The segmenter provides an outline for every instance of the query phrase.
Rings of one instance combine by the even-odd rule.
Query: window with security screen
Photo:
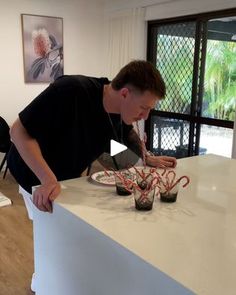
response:
[[[166,97],[156,108],[163,111],[182,113],[190,113],[191,98],[192,92],[193,67],[194,63],[195,33],[196,27],[195,23],[189,22],[191,23],[184,23],[160,26],[157,31],[156,54],[156,65],[161,73],[166,85],[167,92]]]
[[[208,153],[213,153],[230,157],[232,148],[232,133],[236,104],[236,69],[235,65],[236,55],[236,8],[226,11],[185,17],[168,20],[150,21],[148,25],[148,60],[152,62],[160,72],[166,84],[166,97],[158,103],[145,124],[145,130],[148,136],[147,148],[156,154],[173,156],[179,158]],[[221,142],[222,145],[212,143],[214,141]]]
[[[150,123],[151,129],[150,149],[156,154],[173,156],[179,158],[189,156],[189,145],[190,125],[188,121],[183,118],[175,118],[172,114],[185,114],[190,116],[191,110],[194,72],[195,37],[196,33],[196,22],[181,22],[179,23],[159,25],[154,31],[154,57],[155,65],[161,73],[166,85],[166,97],[156,105],[156,115],[152,115]],[[172,117],[168,116],[162,116],[162,113],[171,113]]]
[[[189,123],[185,121],[181,120],[166,118],[158,117],[156,116],[152,118],[153,120],[153,153],[160,155],[166,155],[173,156],[179,158],[186,157],[188,154],[189,129]]]

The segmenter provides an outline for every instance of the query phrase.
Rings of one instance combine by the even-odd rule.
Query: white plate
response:
[[[110,170],[109,170],[107,171],[106,172],[106,173],[103,171],[96,172],[91,175],[91,179],[98,183],[106,185],[109,185],[113,186],[115,185],[115,181],[114,172]]]
[[[97,183],[101,184],[106,185],[114,186],[115,184],[115,179],[114,172],[111,170],[107,170],[105,174],[105,171],[101,171],[93,173],[90,177],[91,179]],[[135,168],[138,170],[147,169],[151,169],[151,167],[145,167],[145,168],[142,166],[136,166]],[[135,169],[133,168],[128,169],[135,174],[136,174]]]

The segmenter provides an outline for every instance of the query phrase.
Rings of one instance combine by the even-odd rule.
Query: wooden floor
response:
[[[8,173],[5,180],[2,179],[2,172],[0,175],[0,191],[3,193],[13,201],[13,205],[5,207],[0,207],[0,295],[23,295],[34,294],[30,289],[31,277],[34,270],[33,263],[33,248],[32,227],[32,223],[28,218],[23,200],[18,193],[18,187],[12,176]]]

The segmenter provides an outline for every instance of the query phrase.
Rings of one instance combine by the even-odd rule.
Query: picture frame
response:
[[[46,16],[27,14],[21,14],[22,37],[23,49],[24,78],[25,83],[49,83],[53,81],[58,77],[64,74],[64,65],[63,42],[63,19],[60,17]]]

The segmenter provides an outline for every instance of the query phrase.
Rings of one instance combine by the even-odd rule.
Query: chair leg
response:
[[[0,168],[0,173],[5,163],[7,158],[7,154],[6,153],[1,163]]]

